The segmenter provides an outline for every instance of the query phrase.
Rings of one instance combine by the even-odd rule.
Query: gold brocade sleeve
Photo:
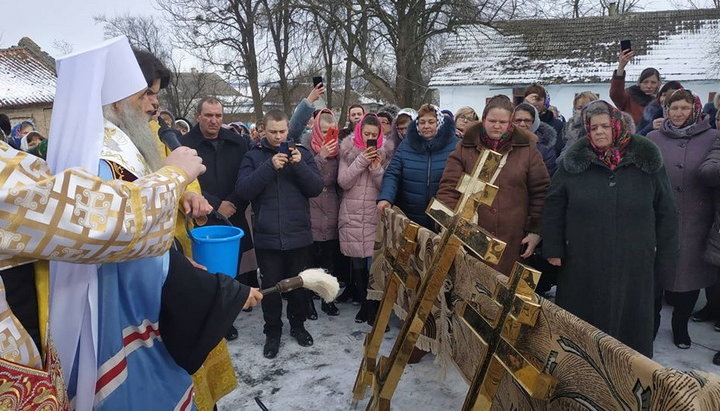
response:
[[[45,161],[14,149],[0,142],[0,270],[30,262],[37,259],[45,259],[81,263],[101,263],[159,255],[166,251],[172,243],[178,202],[187,182],[187,175],[178,168],[166,166],[154,173],[130,183],[118,180],[106,181],[86,170],[73,168],[52,176]]]

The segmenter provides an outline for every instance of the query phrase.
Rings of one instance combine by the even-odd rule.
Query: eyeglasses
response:
[[[464,121],[466,122],[477,121],[475,117],[471,117],[462,115],[457,117],[457,121]]]

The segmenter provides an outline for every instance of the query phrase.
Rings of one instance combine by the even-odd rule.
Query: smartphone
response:
[[[290,156],[289,143],[287,142],[281,142],[279,147],[278,149],[278,153],[284,154],[288,156],[289,157]]]
[[[313,87],[317,87],[317,85],[323,83],[323,79],[322,76],[316,76],[312,78],[313,83]]]
[[[334,140],[337,140],[339,135],[339,129],[335,127],[330,127],[327,131],[325,136],[324,143],[328,143]]]
[[[369,149],[369,147],[373,147],[377,148],[377,139],[369,139],[366,141],[366,145]]]
[[[631,41],[628,39],[624,39],[626,40],[621,40],[620,45],[621,51],[627,51],[632,50],[631,45]]]
[[[296,149],[296,142],[292,141],[291,141],[287,143],[288,145],[288,147],[289,153],[291,149]]]

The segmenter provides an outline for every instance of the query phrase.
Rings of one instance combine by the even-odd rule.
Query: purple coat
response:
[[[674,274],[668,273],[660,279],[664,290],[679,292],[697,290],[715,284],[718,278],[718,269],[703,260],[703,254],[705,250],[708,232],[713,223],[714,215],[713,190],[702,183],[698,176],[698,169],[716,139],[720,137],[720,132],[711,128],[707,118],[696,123],[686,136],[679,135],[667,127],[668,121],[658,130],[649,133],[647,137],[658,145],[662,153],[665,166],[675,197],[680,219],[679,236],[680,251],[676,270]]]
[[[346,256],[359,258],[372,257],[376,228],[379,221],[379,215],[376,204],[376,200],[380,190],[383,176],[393,150],[393,144],[386,140],[379,150],[383,157],[383,162],[381,166],[375,169],[370,169],[368,161],[360,154],[364,151],[354,145],[352,135],[341,142],[339,159],[338,185],[344,190],[340,206],[339,221],[339,235],[341,252]]]
[[[338,164],[338,157],[325,159],[317,153],[314,158],[324,183],[323,192],[318,196],[310,199],[311,228],[314,242],[320,242],[338,239],[338,222],[339,196],[337,188]]]

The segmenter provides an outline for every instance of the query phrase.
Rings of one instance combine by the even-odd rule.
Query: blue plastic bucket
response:
[[[238,268],[238,260],[241,238],[245,235],[242,229],[232,226],[213,225],[194,228],[190,231],[192,243],[192,247],[193,259],[198,263],[206,267],[210,273],[222,273],[235,278]]]

